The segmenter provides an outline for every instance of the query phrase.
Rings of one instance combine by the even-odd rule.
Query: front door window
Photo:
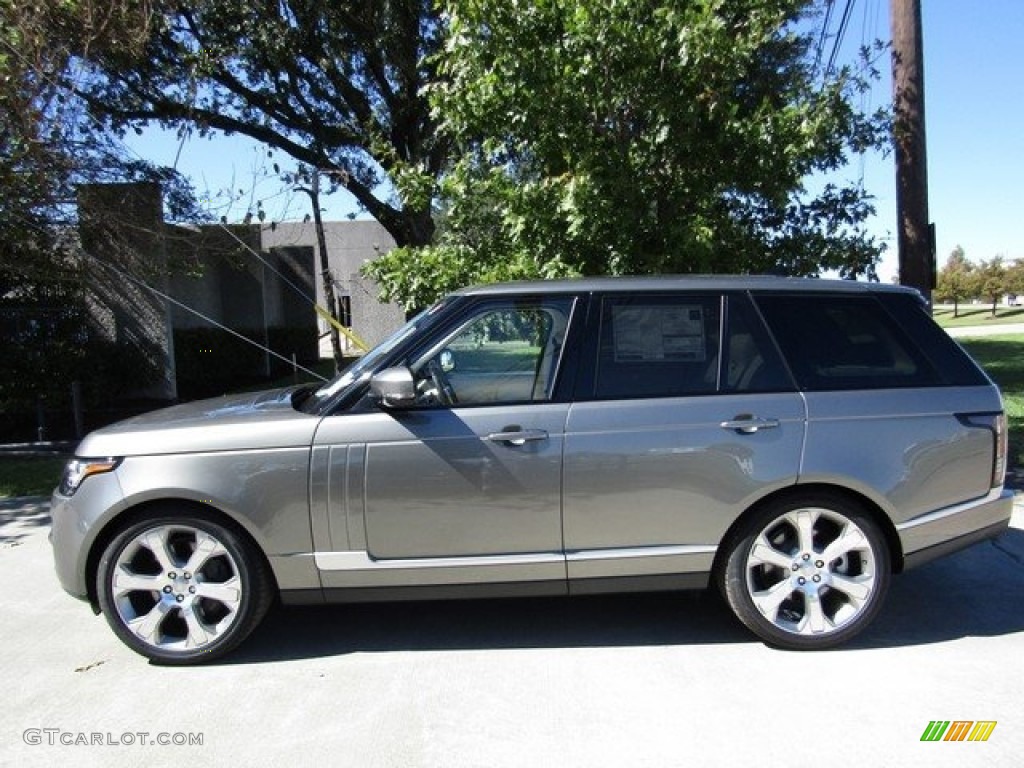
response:
[[[558,365],[569,321],[571,299],[554,298],[525,303],[521,301],[484,307],[411,366],[417,382],[418,402],[422,405],[462,406],[544,402],[551,399]]]

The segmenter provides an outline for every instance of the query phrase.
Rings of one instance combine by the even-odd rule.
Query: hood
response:
[[[78,456],[93,457],[149,455],[286,448],[310,445],[319,417],[297,411],[292,405],[293,388],[235,395],[182,404],[144,414],[103,428],[87,435],[75,451]]]

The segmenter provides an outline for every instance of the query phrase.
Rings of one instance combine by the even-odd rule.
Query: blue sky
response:
[[[925,52],[925,85],[930,217],[936,226],[937,254],[940,266],[956,244],[964,247],[967,257],[978,262],[1001,254],[1008,259],[1024,258],[1024,60],[1024,3],[1020,0],[991,0],[969,3],[958,0],[923,0],[923,29]],[[891,157],[870,157],[865,165],[864,184],[876,197],[878,212],[871,231],[891,239],[883,270],[886,277],[896,269],[896,224],[895,173]],[[888,0],[859,0],[856,7],[881,6],[874,37],[888,38]],[[887,61],[883,81],[877,84],[872,97],[878,105],[891,97]]]
[[[987,0],[970,3],[960,0],[923,0],[926,107],[930,214],[936,228],[939,265],[958,243],[970,258],[976,261],[1002,255],[1008,259],[1024,258],[1024,24],[1024,0]],[[209,208],[235,222],[260,198],[271,218],[300,220],[310,209],[305,195],[283,192],[271,172],[271,163],[289,164],[283,155],[268,160],[266,152],[242,137],[186,141],[183,146],[172,134],[151,129],[128,143],[141,156],[158,164],[173,165],[191,178],[199,194],[209,194]],[[860,180],[876,200],[877,211],[869,230],[890,245],[879,271],[881,279],[890,281],[896,269],[896,208],[893,157],[874,155],[853,162],[843,176]],[[860,43],[889,38],[889,0],[855,0],[840,60],[851,61]],[[891,97],[888,55],[879,62],[882,77],[865,97],[864,106],[870,110],[888,103]],[[326,201],[328,218],[341,218],[356,211],[354,202],[342,191]],[[837,0],[832,25],[834,30],[844,2]],[[234,189],[234,200],[219,190]]]

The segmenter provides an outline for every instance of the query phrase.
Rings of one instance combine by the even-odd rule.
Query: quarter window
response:
[[[756,296],[756,301],[790,365],[800,387],[809,391],[933,386],[940,383],[939,376],[880,303],[872,297],[853,297],[790,295]]]

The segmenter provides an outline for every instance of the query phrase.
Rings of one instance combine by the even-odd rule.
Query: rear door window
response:
[[[723,349],[724,363],[719,375],[721,392],[732,393],[776,392],[792,391],[794,386],[777,349],[753,307],[746,296],[733,295],[728,298],[727,311],[727,343]]]
[[[746,294],[722,295],[679,294],[669,295],[633,295],[606,296],[602,299],[597,335],[593,388],[594,397],[601,399],[684,397],[713,394],[793,391],[794,385],[775,345]],[[721,343],[723,333],[727,343]]]
[[[597,398],[667,397],[712,393],[717,389],[719,343],[721,319],[721,297],[690,295],[634,295],[606,297],[602,303],[595,388]]]

